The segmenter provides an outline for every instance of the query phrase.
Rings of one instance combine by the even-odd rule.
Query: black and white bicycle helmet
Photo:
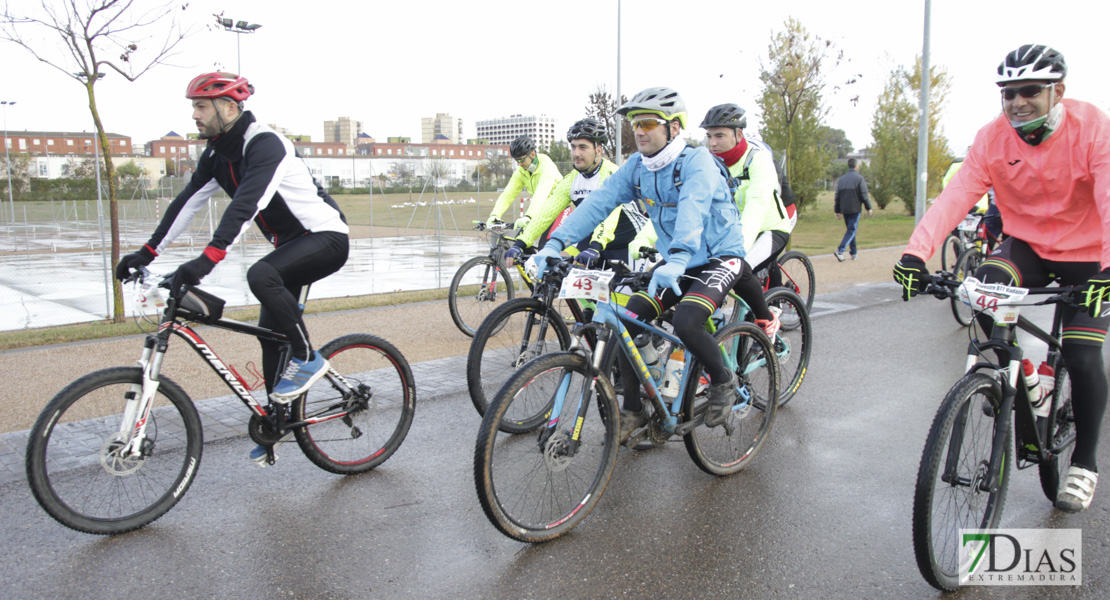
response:
[[[535,143],[529,135],[525,134],[518,137],[513,140],[510,145],[510,153],[513,158],[520,158],[528,155],[536,149]]]
[[[723,104],[712,107],[707,113],[700,125],[701,128],[718,127],[726,127],[736,129],[745,129],[747,124],[745,110],[737,105],[731,104]]]
[[[1060,81],[1064,79],[1067,73],[1067,68],[1063,55],[1052,48],[1042,45],[1026,44],[1008,54],[997,69],[996,83],[1000,86],[1010,82],[1039,80]]]
[[[569,128],[567,134],[567,141],[571,142],[576,139],[588,139],[597,144],[605,144],[608,138],[606,127],[604,123],[594,118],[586,118],[578,121]]]
[[[630,118],[638,114],[654,114],[669,122],[674,119],[678,119],[682,128],[687,129],[687,114],[685,104],[680,95],[675,90],[664,87],[652,87],[644,90],[636,94],[631,100],[620,107],[617,113]]]

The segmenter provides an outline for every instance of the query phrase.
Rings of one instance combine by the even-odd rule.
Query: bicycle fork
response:
[[[138,384],[133,384],[126,396],[127,400],[118,433],[122,445],[119,449],[119,455],[126,457],[141,457],[146,450],[149,454],[150,449],[146,443],[145,431],[148,424],[154,397],[158,389],[160,368],[163,360],[166,346],[164,341],[160,342],[155,337],[149,337],[144,345],[143,353],[137,364],[142,370],[142,381]]]

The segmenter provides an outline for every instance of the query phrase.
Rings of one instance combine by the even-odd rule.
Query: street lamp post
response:
[[[238,74],[242,75],[239,37],[243,34],[249,34],[253,33],[263,25],[250,23],[245,20],[234,21],[234,19],[217,16],[217,23],[226,30],[237,34],[237,64]]]
[[[3,107],[4,116],[3,120],[4,126],[4,137],[5,163],[7,175],[8,190],[9,200],[11,208],[11,222],[14,228],[15,221],[14,201],[11,178],[11,168],[8,147],[10,144],[8,135],[8,131],[6,127],[6,118],[7,106],[16,104],[16,101],[0,101],[0,103]]]

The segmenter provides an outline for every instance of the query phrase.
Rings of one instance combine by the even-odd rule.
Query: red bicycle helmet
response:
[[[254,93],[254,89],[247,79],[233,73],[221,72],[204,73],[196,77],[188,84],[186,94],[187,99],[227,97],[237,102],[242,102]]]

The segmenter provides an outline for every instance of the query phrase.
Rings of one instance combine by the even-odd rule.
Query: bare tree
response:
[[[611,158],[615,156],[615,140],[613,136],[616,130],[617,121],[622,118],[617,112],[619,105],[609,92],[604,84],[598,84],[593,92],[589,95],[587,104],[585,108],[586,117],[592,117],[604,122],[611,138],[603,146],[607,155]],[[631,127],[626,124],[622,127],[622,155],[627,156],[637,151],[633,132]],[[627,102],[627,98],[622,95],[621,104]]]
[[[0,26],[0,40],[14,43],[29,51],[36,59],[84,86],[100,145],[108,187],[111,234],[111,260],[114,266],[120,259],[117,195],[109,142],[97,108],[95,86],[108,70],[133,81],[173,55],[176,47],[191,31],[182,28],[178,20],[179,13],[187,9],[189,4],[169,1],[153,4],[139,0],[41,0],[37,7],[30,2],[4,3],[4,11]],[[113,322],[124,322],[124,309],[120,283],[113,280]]]

